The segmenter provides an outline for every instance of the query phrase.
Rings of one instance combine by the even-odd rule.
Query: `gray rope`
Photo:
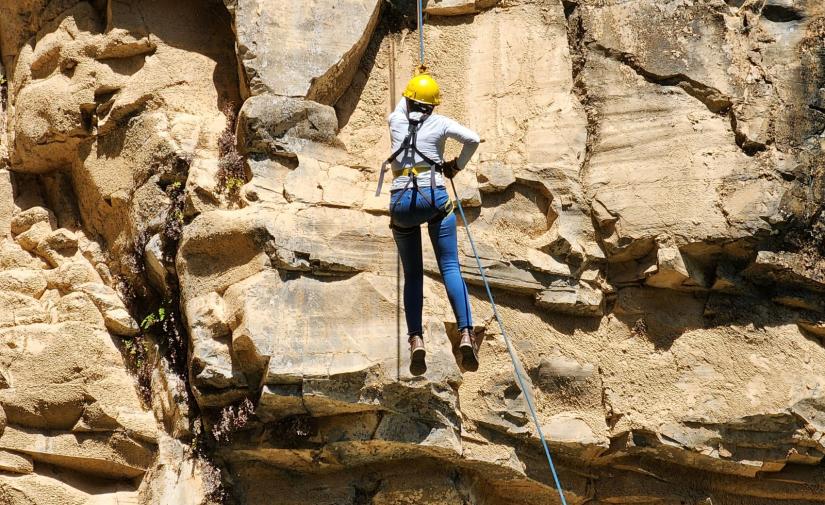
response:
[[[418,10],[417,13],[418,24],[419,38],[419,57],[420,65],[423,66],[425,57],[424,49],[423,10],[422,4],[422,0],[418,0],[417,5]]]
[[[459,197],[453,180],[450,179],[457,206],[469,240],[481,276],[495,317],[508,350],[519,386],[523,392],[546,455],[549,465],[562,505],[567,505],[563,490],[547,443],[538,419],[535,407],[520,371],[520,363],[506,332],[493,297],[490,286],[479,256]]]

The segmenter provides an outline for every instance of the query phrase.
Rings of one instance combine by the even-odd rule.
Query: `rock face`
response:
[[[351,81],[378,19],[381,3],[377,0],[345,0],[332,3],[313,0],[294,5],[282,0],[224,0],[234,15],[234,27],[237,38],[238,55],[243,68],[246,85],[250,94],[257,95],[265,93],[288,97],[302,97],[329,105],[335,103]]]
[[[468,281],[482,364],[478,373],[463,370],[457,357],[458,331],[429,245],[425,245],[425,328],[429,367],[422,376],[409,373],[398,261],[388,221],[386,196],[373,196],[380,163],[389,150],[385,119],[419,58],[414,3],[355,0],[332,2],[254,0],[118,1],[0,1],[0,54],[9,79],[0,117],[0,353],[0,496],[11,503],[268,504],[497,504],[559,503],[526,402],[533,398],[570,504],[825,504],[822,463],[825,456],[825,278],[823,206],[825,106],[825,7],[820,1],[654,0],[474,1],[431,0],[425,4],[427,63],[442,87],[442,112],[477,130],[485,142],[456,181],[479,252],[528,383],[521,391],[463,232],[459,232],[462,273]]]
[[[154,463],[159,436],[154,418],[141,404],[131,377],[124,367],[116,334],[131,334],[137,326],[114,291],[103,280],[108,270],[97,245],[81,231],[62,228],[50,209],[27,205],[40,199],[32,185],[18,184],[4,188],[12,197],[13,217],[0,245],[0,299],[4,300],[0,318],[0,397],[0,493],[9,504],[61,502],[66,503],[91,503],[92,499],[111,502],[137,500],[138,490],[133,479],[142,476]]]

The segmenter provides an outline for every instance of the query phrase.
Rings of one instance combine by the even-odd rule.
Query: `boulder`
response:
[[[541,308],[563,313],[579,316],[594,317],[600,317],[604,314],[603,299],[603,293],[584,284],[574,285],[560,285],[551,286],[541,291],[535,295],[536,305]]]
[[[239,365],[234,363],[230,350],[230,333],[224,299],[214,291],[190,300],[186,303],[185,312],[191,337],[191,376],[195,386],[204,390],[198,394],[202,404],[207,405],[213,403],[212,397],[223,399],[234,392],[215,391],[230,388],[246,389],[247,385],[245,376],[241,374]]]
[[[345,0],[332,4],[314,0],[297,4],[281,2],[277,0],[233,0],[234,23],[241,63],[251,95],[270,94],[286,97],[301,97],[331,106],[349,85],[378,20],[381,2],[377,0]]]
[[[2,239],[0,242],[0,268],[5,269],[23,268],[36,269],[42,269],[49,266],[43,260],[30,254],[25,250],[16,242],[9,239]]]
[[[572,413],[562,413],[552,417],[542,428],[546,436],[555,443],[574,446],[583,446],[589,449],[590,454],[584,458],[592,458],[597,456],[605,449],[609,446],[609,442],[606,438],[597,436],[587,422],[579,417]]]
[[[458,368],[444,329],[431,324],[428,340],[430,347],[427,373],[416,379],[401,363],[408,363],[407,346],[402,344],[400,357],[392,343],[397,337],[394,320],[386,318],[365,319],[362,313],[389,314],[395,310],[394,302],[384,296],[388,287],[385,280],[367,273],[348,278],[327,281],[307,276],[281,278],[276,272],[264,271],[230,287],[224,295],[231,318],[233,365],[241,369],[250,384],[262,383],[268,387],[260,402],[271,409],[265,412],[269,417],[282,417],[305,410],[317,417],[360,411],[388,409],[417,417],[431,418],[433,422],[452,411],[454,398],[449,384],[459,381]],[[321,316],[321,312],[334,316],[332,325],[306,326],[303,322]],[[300,305],[302,318],[289,317]],[[384,391],[380,397],[372,394],[380,388]],[[429,407],[418,402],[434,402]],[[300,405],[293,401],[301,395]]]
[[[49,237],[53,231],[51,226],[48,222],[38,221],[33,224],[24,231],[17,235],[15,239],[22,248],[29,252],[35,252],[42,241]]]
[[[0,470],[16,474],[28,474],[32,473],[34,468],[33,463],[33,459],[28,455],[5,451],[0,451]]]
[[[750,171],[749,158],[731,140],[734,136],[728,120],[719,117],[705,105],[680,88],[666,88],[647,81],[615,59],[594,52],[585,71],[597,85],[589,91],[602,97],[600,140],[594,145],[587,184],[591,191],[589,198],[598,202],[610,219],[601,223],[609,260],[614,262],[634,260],[645,254],[644,245],[659,235],[674,237],[676,247],[715,238],[730,240],[745,237],[766,228],[764,218],[772,211],[760,205],[779,189],[777,185],[755,187],[757,176]],[[707,179],[715,187],[735,186],[727,200],[717,200],[717,192],[707,192]],[[685,168],[685,152],[703,153],[701,157],[689,158]],[[632,135],[628,137],[627,124],[639,124]],[[649,108],[651,103],[658,103],[656,111]],[[654,178],[658,183],[650,185],[645,182]],[[669,194],[670,198],[661,198],[661,194]],[[727,202],[736,204],[726,209]]]
[[[137,323],[132,317],[116,292],[111,288],[103,284],[95,283],[89,283],[79,284],[78,289],[88,296],[97,307],[103,316],[107,329],[117,335],[132,336],[138,334],[140,329]]]
[[[681,287],[689,277],[687,269],[681,253],[677,248],[659,248],[657,252],[657,268],[654,274],[647,278],[646,284],[653,287],[668,288],[672,289]]]
[[[759,284],[768,284],[783,285],[805,289],[818,293],[825,292],[825,276],[821,267],[816,268],[808,261],[817,261],[814,259],[808,260],[800,253],[759,251],[752,263],[742,272],[745,277]]]
[[[78,240],[75,234],[63,228],[61,228],[51,233],[38,243],[36,250],[37,254],[45,259],[51,266],[56,267],[70,260],[78,252]]]
[[[30,456],[34,461],[52,464],[79,472],[117,479],[132,478],[142,475],[152,462],[153,452],[150,448],[136,442],[121,434],[73,434],[54,432],[47,435],[24,429],[8,427],[0,437],[0,449],[9,450]]]
[[[479,166],[478,181],[479,179],[479,190],[483,192],[494,192],[506,190],[512,184],[516,182],[513,169],[497,159],[483,160]]]
[[[100,282],[100,277],[89,263],[84,261],[73,261],[69,262],[64,262],[55,268],[49,269],[44,272],[46,278],[50,289],[57,289],[64,293],[78,290],[80,285],[95,282]]]
[[[56,322],[72,321],[84,322],[94,326],[105,327],[105,322],[101,313],[90,297],[82,292],[71,292],[59,299],[55,306],[57,314]]]
[[[47,312],[42,304],[36,299],[28,295],[16,292],[8,291],[0,291],[0,304],[5,308],[0,314],[0,327],[39,323],[50,322],[50,316]]]
[[[310,100],[272,94],[263,94],[252,97],[245,101],[238,118],[237,131],[237,140],[240,151],[245,154],[258,153],[295,157],[296,153],[308,153],[323,154],[325,147],[336,143],[336,134],[339,127],[334,108]]]
[[[17,426],[47,430],[59,430],[68,431],[75,425],[82,415],[86,403],[92,401],[91,397],[82,385],[66,384],[51,384],[46,386],[31,385],[26,387],[19,387],[7,389],[0,391],[0,399],[9,422]]]
[[[24,268],[15,268],[1,271],[0,272],[0,291],[12,291],[24,294],[38,299],[44,292],[48,285],[46,276],[42,270],[38,269],[36,270]]]
[[[35,224],[42,222],[47,223],[51,229],[57,228],[57,223],[56,218],[52,212],[42,207],[32,207],[14,215],[10,224],[12,233],[18,235],[25,232]]]

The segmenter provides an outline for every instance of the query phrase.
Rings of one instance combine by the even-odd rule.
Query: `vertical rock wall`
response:
[[[387,196],[373,196],[378,168],[389,149],[385,121],[419,56],[413,3],[396,1],[284,2],[277,0],[86,2],[60,1],[0,2],[0,47],[9,78],[5,169],[0,171],[0,228],[11,265],[0,270],[0,292],[15,310],[0,317],[0,350],[7,346],[10,375],[23,378],[0,397],[7,419],[0,441],[0,490],[27,504],[47,481],[79,504],[94,503],[84,483],[111,476],[123,483],[105,492],[141,503],[203,503],[220,498],[215,483],[221,480],[232,504],[516,504],[557,501],[524,397],[533,395],[570,503],[797,504],[823,502],[823,312],[822,137],[825,126],[825,8],[816,0],[427,1],[426,56],[445,98],[438,110],[477,130],[486,141],[456,182],[502,313],[529,379],[529,391],[519,390],[467,244],[459,244],[477,329],[484,337],[479,372],[465,372],[455,354],[456,328],[429,245],[425,245],[425,321],[429,370],[420,378],[409,373],[395,248],[388,225]],[[158,338],[140,383],[150,389],[154,421],[131,395],[118,395],[95,381],[123,383],[130,352],[120,361],[112,343],[138,342],[146,332]],[[98,352],[70,377],[48,375],[49,393],[30,389],[44,371],[38,353],[64,348],[55,331]],[[70,445],[89,435],[88,457]],[[192,457],[207,451],[220,470]],[[166,331],[182,322],[183,341]],[[21,348],[18,340],[47,343]]]
[[[142,404],[118,349],[121,336],[133,336],[139,329],[110,285],[112,280],[101,249],[77,227],[78,220],[71,207],[56,207],[53,213],[44,204],[60,191],[71,191],[70,186],[50,186],[57,182],[51,178],[40,188],[32,178],[10,174],[5,169],[0,172],[0,193],[6,198],[0,252],[0,297],[3,307],[0,318],[0,496],[9,504],[38,503],[105,503],[137,499],[139,479],[154,462],[159,437],[154,417]]]
[[[221,110],[239,94],[229,16],[223,5],[207,2],[112,2],[57,1],[0,3],[0,36],[8,96],[3,108],[2,168],[0,175],[1,292],[3,299],[0,374],[4,374],[3,395],[1,502],[10,504],[201,503],[219,481],[193,454],[194,414],[188,409],[186,382],[174,372],[177,364],[163,358],[169,343],[154,340],[137,324],[148,314],[163,318],[157,304],[174,296],[164,275],[150,276],[148,271],[174,269],[159,236],[184,219],[171,208],[182,193],[188,174],[216,173],[218,138],[227,120]]]

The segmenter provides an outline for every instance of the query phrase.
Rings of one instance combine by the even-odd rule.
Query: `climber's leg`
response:
[[[392,192],[390,202],[393,236],[395,240],[402,263],[404,274],[404,304],[408,335],[422,335],[423,279],[423,267],[421,245],[421,232],[417,217],[420,212],[416,206],[419,197],[414,188],[407,190],[400,190]]]
[[[454,312],[459,329],[472,327],[471,312],[467,289],[461,274],[458,259],[458,252],[455,214],[451,212],[446,216],[439,216],[428,222],[428,230],[448,296],[450,302]],[[449,196],[444,188],[438,187],[435,193],[436,201],[439,208],[449,207]]]
[[[404,273],[404,304],[408,335],[422,333],[423,283],[423,265],[421,247],[421,232],[419,226],[407,228],[393,227],[393,235],[400,255]]]

